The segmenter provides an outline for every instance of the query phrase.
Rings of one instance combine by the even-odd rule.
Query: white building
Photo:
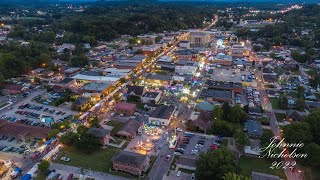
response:
[[[175,73],[180,74],[195,74],[196,71],[198,67],[198,63],[196,62],[187,62],[184,64],[177,64],[175,67]]]
[[[143,103],[153,103],[157,104],[161,99],[161,93],[157,92],[146,92],[142,97],[141,99]]]
[[[168,126],[173,117],[173,115],[175,111],[175,106],[166,106],[164,105],[157,107],[148,118],[149,123],[156,125],[167,126]]]

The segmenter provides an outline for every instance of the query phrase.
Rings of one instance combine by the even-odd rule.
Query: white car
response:
[[[177,173],[177,177],[180,177],[181,175],[181,171],[178,171]]]
[[[69,162],[71,159],[68,157],[61,157],[61,161]]]

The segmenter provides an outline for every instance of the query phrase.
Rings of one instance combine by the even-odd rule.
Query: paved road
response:
[[[258,87],[260,91],[261,97],[262,106],[263,106],[265,111],[267,112],[267,116],[270,120],[270,127],[275,136],[277,136],[281,137],[281,130],[279,126],[274,113],[276,112],[280,112],[277,110],[273,110],[265,89],[262,81],[259,81],[258,83]],[[303,179],[300,173],[298,172],[292,172],[288,169],[284,169],[285,173],[288,180],[301,180]],[[262,78],[262,69],[259,73],[259,77]],[[286,161],[288,160],[283,160]],[[297,168],[297,165],[296,166]]]
[[[50,166],[50,169],[56,169],[57,173],[58,172],[63,175],[65,180],[69,174],[72,173],[79,176],[81,173],[81,169],[77,167],[60,164],[56,163],[52,163]],[[127,178],[122,177],[104,173],[100,172],[92,171],[87,169],[83,169],[83,176],[87,177],[91,177],[96,179],[97,180],[127,180]]]

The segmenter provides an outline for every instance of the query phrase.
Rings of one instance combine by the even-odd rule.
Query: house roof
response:
[[[155,98],[161,93],[157,92],[147,92],[142,96],[144,97],[151,98]]]
[[[139,128],[142,124],[142,122],[132,119],[130,119],[121,129],[119,132],[116,133],[119,135],[123,135],[121,134],[127,133],[131,135],[131,136],[135,136]]]
[[[110,131],[106,129],[100,128],[90,128],[87,132],[87,133],[92,135],[96,137],[100,137],[98,138],[104,137],[110,134]]]
[[[170,75],[166,75],[154,74],[150,74],[145,78],[149,79],[153,79],[165,81],[170,81],[171,78]]]
[[[136,104],[130,103],[126,103],[120,102],[116,104],[114,108],[117,109],[125,110],[129,110],[136,109]]]
[[[185,157],[181,156],[176,163],[177,164],[178,164],[191,167],[196,167],[196,161],[197,159],[193,157]]]
[[[15,136],[22,136],[31,138],[42,139],[47,137],[47,135],[50,131],[50,129],[45,128],[37,126],[33,126],[22,124],[16,123],[12,123],[5,120],[0,120],[0,134],[4,135]]]
[[[131,94],[133,93],[138,96],[142,96],[144,91],[144,86],[134,86],[128,85],[126,86],[128,90],[127,89],[127,94]]]
[[[66,84],[74,80],[75,79],[69,78],[65,78],[58,83],[60,84]]]
[[[158,107],[152,112],[153,113],[149,116],[154,118],[169,119],[171,117],[175,109],[175,106],[170,106],[162,105]]]
[[[247,120],[249,121],[245,122],[245,126],[247,130],[247,133],[252,136],[261,136],[262,132],[261,122],[259,121],[251,120]]]
[[[86,103],[91,99],[87,97],[80,97],[78,98],[74,101],[75,106],[76,105],[82,105]]]
[[[22,85],[10,84],[4,84],[3,87],[8,90],[15,91],[20,91],[24,88],[23,87]]]
[[[294,110],[289,110],[286,112],[287,118],[294,120],[292,121],[302,121],[303,120],[303,116],[300,115],[299,112],[298,112]]]
[[[145,155],[132,152],[126,151],[119,151],[112,157],[112,161],[114,162],[118,162],[122,163],[129,164],[136,166],[142,166],[144,162],[145,161],[147,156]]]
[[[199,103],[196,105],[196,107],[197,109],[205,111],[212,111],[214,107],[215,106],[207,101],[203,101]]]

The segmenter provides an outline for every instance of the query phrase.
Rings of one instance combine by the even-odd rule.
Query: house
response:
[[[158,104],[148,103],[147,102],[144,106],[145,109],[153,111],[159,106],[161,105]]]
[[[127,90],[127,94],[129,95],[140,96],[140,97],[145,93],[145,89],[144,86],[134,86],[128,85],[126,86]]]
[[[109,143],[110,135],[110,131],[106,129],[100,128],[91,128],[89,129],[88,129],[87,133],[92,135],[100,139],[100,144],[104,146],[108,144]]]
[[[149,123],[151,123],[155,125],[161,125],[168,126],[170,122],[173,117],[173,114],[175,110],[175,106],[170,106],[162,105],[158,107],[151,113],[151,114],[148,119]]]
[[[205,133],[209,130],[210,130],[213,124],[212,119],[211,113],[209,112],[200,112],[200,113],[197,117],[196,115],[196,119],[191,121],[189,124],[188,129],[194,131],[200,131],[204,133]]]
[[[16,123],[12,123],[6,120],[1,120],[0,118],[0,135],[3,136],[3,135],[17,138],[18,139],[27,140],[36,139],[41,140],[48,137],[47,136],[47,135],[50,131],[50,129],[38,126],[33,126],[24,124]]]
[[[135,113],[136,109],[136,104],[130,103],[118,102],[120,103],[117,103],[114,107],[115,112],[118,114],[123,114],[129,116],[133,115]]]
[[[72,78],[67,78],[69,77],[65,78],[59,82],[58,81],[57,86],[64,88],[70,88],[70,87],[75,85],[76,84],[76,80]]]
[[[262,122],[253,120],[249,120],[247,121],[246,121],[244,125],[245,127],[245,129],[248,135],[252,137],[260,137],[262,134],[262,130],[261,123]]]
[[[84,97],[82,96],[78,98],[73,102],[72,107],[72,109],[78,111],[82,111],[88,108],[86,107],[89,107],[90,103],[90,98],[88,97]]]
[[[143,174],[148,169],[149,163],[150,162],[148,157],[145,155],[127,151],[118,151],[112,158],[112,167],[114,170],[127,172],[134,175],[139,176]]]
[[[157,92],[146,92],[142,97],[141,99],[143,103],[153,103],[157,104],[160,101],[161,97],[161,93]]]
[[[279,180],[281,179],[277,176],[263,173],[257,172],[252,171],[252,180]]]
[[[130,119],[116,134],[118,136],[128,138],[133,138],[139,133],[141,133],[142,127],[144,122],[133,119]]]
[[[290,121],[300,122],[302,121],[304,117],[301,115],[300,114],[298,111],[293,110],[290,110],[286,111],[286,117],[287,121],[291,122]]]

